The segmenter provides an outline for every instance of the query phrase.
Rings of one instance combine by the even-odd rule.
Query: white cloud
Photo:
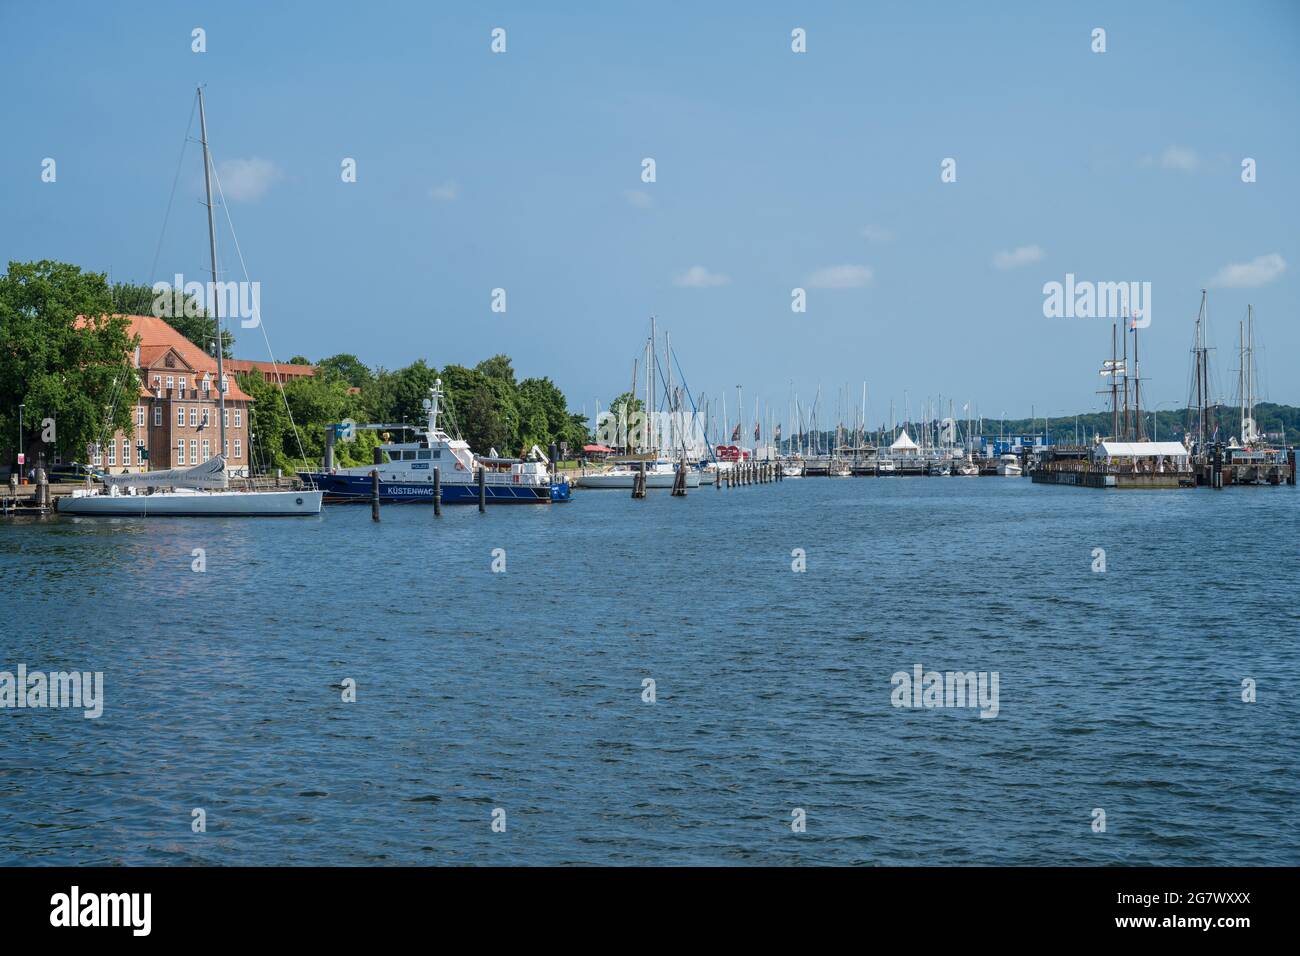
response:
[[[992,260],[995,268],[1002,270],[1014,269],[1040,261],[1044,256],[1044,251],[1037,243],[1018,247],[1013,250],[997,252]]]
[[[449,182],[431,188],[428,193],[429,198],[437,202],[452,201],[457,199],[459,195],[459,188],[457,184],[453,182]]]
[[[809,276],[807,283],[811,288],[838,289],[864,287],[873,280],[873,272],[871,268],[861,265],[846,264],[826,267],[818,270]]]
[[[274,182],[282,177],[278,167],[271,161],[259,158],[222,160],[218,165],[218,178],[222,193],[226,198],[238,201],[255,201],[263,196]]]
[[[681,287],[697,288],[712,287],[728,284],[731,280],[728,276],[711,272],[703,266],[697,265],[688,269],[673,280],[675,285]]]
[[[637,190],[630,190],[625,192],[625,197],[628,203],[633,207],[643,209],[650,208],[653,203],[652,199],[649,193]]]
[[[862,230],[862,236],[868,240],[874,242],[888,242],[893,240],[894,236],[891,230],[885,227],[877,225],[867,225]]]
[[[1281,254],[1273,253],[1258,257],[1247,263],[1230,264],[1221,269],[1212,281],[1213,286],[1231,288],[1251,288],[1264,285],[1279,277],[1286,270],[1286,264]]]

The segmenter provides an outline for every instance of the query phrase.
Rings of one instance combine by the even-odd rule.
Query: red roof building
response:
[[[116,432],[108,442],[87,450],[87,462],[112,473],[121,473],[194,466],[221,452],[226,456],[228,471],[242,476],[250,473],[250,412],[253,399],[239,387],[229,361],[225,363],[226,384],[225,405],[226,442],[224,449],[219,449],[217,361],[158,317],[134,315],[124,317],[129,321],[128,335],[137,340],[131,364],[139,371],[142,384],[134,398],[131,429]]]

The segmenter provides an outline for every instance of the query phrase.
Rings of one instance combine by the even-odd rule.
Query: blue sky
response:
[[[0,130],[0,258],[62,259],[134,281],[204,276],[206,253],[199,154],[188,148],[156,274],[150,275],[196,83],[207,83],[211,140],[251,278],[262,283],[262,315],[278,357],[354,352],[371,364],[468,363],[505,351],[521,375],[551,375],[580,410],[625,389],[653,313],[671,334],[693,390],[734,397],[737,382],[784,415],[790,391],[859,394],[866,379],[873,422],[941,393],[993,417],[1099,409],[1097,366],[1110,345],[1108,320],[1044,318],[1042,285],[1073,272],[1079,280],[1152,282],[1151,325],[1141,341],[1147,399],[1170,405],[1184,400],[1192,321],[1207,285],[1221,384],[1234,387],[1236,322],[1254,302],[1267,398],[1299,404],[1296,223],[1300,220],[1300,5],[1289,3],[835,4],[552,4],[369,3],[329,9],[313,4],[70,3],[50,10],[6,1],[0,9]],[[260,334],[237,330],[240,357],[265,358]],[[357,159],[357,183],[341,182],[342,158]],[[491,53],[492,28],[506,29],[506,54]],[[207,53],[191,52],[192,28],[206,29]],[[1257,160],[1257,182],[1241,182],[1242,158]],[[506,289],[507,312],[491,312],[491,289]],[[940,182],[940,162],[956,159],[957,182]],[[807,53],[791,52],[793,28],[807,30]],[[807,312],[791,312],[793,288],[807,289]],[[43,158],[57,160],[57,182],[41,182]],[[642,158],[655,159],[657,182],[641,182]],[[1093,28],[1106,29],[1106,53],[1091,52]],[[234,263],[229,237],[222,237],[223,265]]]

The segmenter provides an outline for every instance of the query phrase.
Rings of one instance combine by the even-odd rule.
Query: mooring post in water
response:
[[[1221,445],[1215,445],[1212,456],[1211,475],[1211,487],[1215,489],[1221,489],[1223,486],[1223,476],[1222,472],[1223,462],[1223,451]]]
[[[1293,448],[1288,451],[1287,461],[1288,459],[1287,484],[1291,486],[1296,486],[1297,472],[1296,450]]]
[[[684,458],[679,461],[675,475],[673,487],[671,495],[677,497],[686,496],[686,463]]]
[[[48,476],[44,468],[39,467],[36,469],[37,493],[36,498],[39,511],[47,511],[51,503],[50,490]]]
[[[478,476],[478,505],[480,513],[485,513],[486,509],[486,471],[485,466],[480,465]]]
[[[380,481],[378,469],[372,469],[371,473],[371,490],[372,520],[376,522],[380,521]]]
[[[435,517],[441,516],[441,489],[440,468],[435,466],[433,470],[433,495],[434,513]]]
[[[634,477],[632,492],[633,499],[645,498],[647,481],[646,476],[646,464],[644,460],[639,462],[638,469]]]

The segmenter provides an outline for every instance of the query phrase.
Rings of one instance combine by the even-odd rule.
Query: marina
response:
[[[75,2],[65,16],[17,3],[4,13],[9,148],[0,163],[0,574],[0,873],[13,883],[7,939],[76,928],[174,946],[249,937],[339,946],[342,914],[386,937],[421,929],[430,899],[539,914],[551,898],[495,885],[548,881],[548,868],[596,868],[607,896],[633,866],[660,880],[737,878],[721,869],[820,867],[847,897],[876,901],[911,945],[929,924],[1128,935],[1158,917],[1239,945],[1287,898],[1255,878],[1300,863],[1300,749],[1294,745],[1300,660],[1296,229],[1300,36],[1286,4],[1188,9],[1172,0],[1094,10],[850,4],[500,6],[487,11],[404,1],[347,11],[239,3],[185,15],[156,0],[121,8]],[[441,867],[483,868],[466,889],[429,887]],[[770,889],[773,913],[798,895]],[[656,922],[663,905],[628,910]]]

